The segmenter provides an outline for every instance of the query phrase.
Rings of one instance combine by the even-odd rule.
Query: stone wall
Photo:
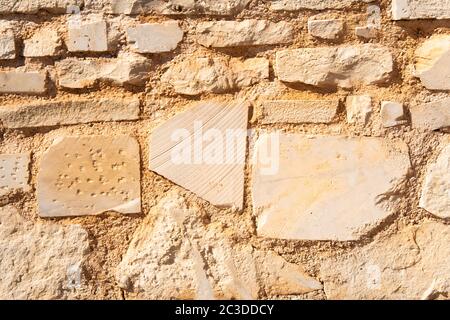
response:
[[[247,299],[448,299],[450,290],[450,130],[450,1],[444,0],[70,0],[21,0],[0,2],[0,298],[13,299],[196,299],[224,298]]]

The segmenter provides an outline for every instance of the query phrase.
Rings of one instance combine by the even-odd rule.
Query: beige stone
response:
[[[147,299],[258,299],[260,288],[265,290],[267,294],[300,294],[322,289],[321,283],[305,273],[302,267],[288,262],[273,252],[257,250],[248,245],[232,245],[230,241],[217,230],[218,226],[214,224],[204,225],[199,218],[201,210],[196,204],[188,205],[182,197],[171,191],[152,209],[134,234],[129,247],[116,271],[116,278],[121,287],[136,294],[136,298]]]
[[[51,126],[106,121],[136,120],[139,119],[139,109],[140,103],[138,98],[119,98],[115,99],[107,98],[99,99],[85,99],[57,100],[0,106],[0,120],[5,128],[21,128]]]
[[[41,94],[46,92],[46,80],[47,76],[46,72],[30,71],[29,72],[23,71],[0,71],[0,93],[16,93],[37,94]]]
[[[261,118],[260,122],[264,124],[271,123],[330,123],[336,115],[339,104],[339,100],[266,100],[261,103]]]
[[[372,113],[372,100],[371,96],[365,95],[353,95],[346,98],[346,102],[347,122],[353,124],[359,124],[366,125]]]
[[[24,41],[24,50],[23,55],[26,57],[38,57],[53,56],[57,54],[58,50],[61,45],[61,40],[58,34],[57,30],[49,28],[43,28],[37,32],[30,38]]]
[[[450,267],[448,260],[450,253],[450,226],[441,223],[429,221],[425,221],[417,226],[408,227],[389,237],[383,237],[363,247],[355,247],[347,254],[336,256],[321,263],[320,276],[324,284],[324,289],[328,299],[393,299],[447,299],[450,292]]]
[[[168,52],[174,50],[183,38],[183,31],[179,26],[178,21],[167,21],[162,23],[150,23],[138,25],[127,30],[128,42],[132,44],[135,51],[142,53],[153,53]]]
[[[413,128],[419,128],[423,130],[435,130],[443,128],[450,127],[450,98],[444,98],[446,99],[441,99],[427,103],[414,105],[410,107],[411,120]]]
[[[392,6],[391,11],[393,20],[401,20],[424,19],[450,19],[450,0],[392,0]]]
[[[401,103],[389,101],[381,101],[381,117],[382,123],[384,127],[391,127],[400,125],[406,123],[404,112],[403,104]]]
[[[57,62],[56,65],[58,76],[58,85],[64,88],[74,89],[89,88],[93,87],[102,81],[120,86],[125,85],[131,85],[142,86],[149,77],[150,61],[141,55],[129,53],[122,53],[115,59],[95,59],[85,60],[70,58]]]
[[[350,7],[353,4],[361,1],[365,2],[369,2],[372,0],[271,0],[271,9],[275,11],[295,11],[305,9],[314,10],[337,9],[341,9]]]
[[[383,83],[388,80],[393,69],[393,60],[388,48],[381,45],[373,44],[364,44],[364,45],[345,47],[327,47],[283,50],[276,53],[276,59],[275,68],[276,74],[281,81],[292,83],[303,83],[320,87],[337,86],[347,88],[362,84],[367,85]]]
[[[15,59],[16,57],[16,53],[15,38],[14,33],[10,30],[5,30],[0,32],[0,60],[8,60]]]
[[[5,195],[12,191],[19,189],[23,191],[29,191],[30,187],[28,182],[29,178],[29,173],[30,153],[20,153],[18,154],[0,154],[0,196]]]
[[[139,213],[141,208],[140,197],[140,161],[139,146],[136,140],[129,136],[89,136],[69,137],[58,137],[44,154],[40,164],[37,182],[37,195],[39,214],[43,217],[75,216],[99,214],[108,211],[116,211],[122,213]]]
[[[100,16],[94,15],[81,19],[79,15],[69,16],[68,23],[68,39],[66,44],[69,51],[74,52],[104,52],[108,50],[107,22]]]
[[[218,206],[233,206],[241,209],[243,205],[244,171],[247,130],[248,102],[238,101],[230,103],[223,103],[211,101],[206,101],[194,105],[186,111],[179,113],[155,129],[150,136],[150,169],[179,185],[195,193],[200,197]]]
[[[22,13],[29,14],[35,14],[41,10],[46,11],[53,13],[66,13],[69,6],[74,5],[81,7],[83,0],[19,0],[11,1],[7,0],[0,3],[0,14]]]
[[[206,47],[223,47],[248,46],[282,44],[287,44],[292,42],[294,37],[293,32],[293,28],[290,23],[282,21],[277,23],[264,20],[247,19],[242,21],[212,21],[200,22],[196,28],[196,32],[197,42]]]
[[[344,27],[343,21],[339,19],[328,19],[318,20],[310,18],[308,21],[308,31],[312,36],[324,39],[332,39],[330,40],[337,39],[341,35]]]
[[[39,221],[33,222],[25,220],[12,206],[0,207],[0,271],[1,275],[0,288],[0,299],[26,300],[45,299],[74,299],[78,290],[82,288],[84,281],[82,274],[82,267],[89,249],[87,232],[78,224],[61,225],[54,222],[46,223]]]
[[[269,63],[267,59],[263,58],[253,58],[242,61],[237,58],[231,58],[222,56],[206,57],[197,57],[190,55],[175,64],[171,65],[161,78],[162,82],[171,85],[177,93],[188,95],[196,95],[209,92],[216,93],[221,93],[249,86],[269,77]]]
[[[423,85],[427,88],[433,90],[450,90],[450,35],[433,35],[430,39],[426,40],[416,51],[415,56],[416,61],[415,68],[415,73],[420,79]]]
[[[355,29],[355,34],[356,36],[368,39],[376,38],[378,34],[378,30],[376,27],[368,25],[369,26],[357,27]]]
[[[435,162],[429,165],[422,188],[421,197],[420,196],[419,206],[431,213],[442,218],[450,218],[450,139],[447,138],[447,141]]]
[[[259,236],[295,240],[336,240],[341,241],[356,240],[383,221],[387,217],[394,212],[395,206],[389,202],[388,195],[394,191],[398,184],[405,179],[410,165],[407,146],[398,140],[391,141],[378,138],[350,138],[339,136],[307,136],[299,134],[262,134],[256,143],[252,164],[252,191],[253,209],[257,219],[257,232]]]

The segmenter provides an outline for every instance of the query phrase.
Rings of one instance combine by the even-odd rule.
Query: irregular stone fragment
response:
[[[182,41],[183,37],[183,31],[179,26],[177,21],[168,21],[161,23],[155,23],[141,24],[127,30],[128,42],[133,44],[135,51],[142,53],[151,53],[168,52],[173,50],[177,47],[178,43]]]
[[[127,252],[116,270],[116,277],[121,287],[136,294],[139,299],[211,299],[215,298],[232,299],[257,299],[261,287],[269,294],[300,294],[322,289],[321,283],[307,275],[300,266],[288,262],[273,252],[266,252],[254,249],[250,245],[232,246],[229,240],[220,234],[214,224],[204,225],[199,217],[201,210],[196,204],[187,206],[184,199],[171,191],[154,207],[134,234]]]
[[[376,38],[378,34],[378,30],[381,29],[381,10],[379,6],[377,5],[369,5],[367,8],[367,12],[368,18],[367,25],[362,27],[357,27],[355,28],[355,32],[356,36],[365,38],[367,39]]]
[[[450,139],[447,139],[447,142],[436,161],[429,166],[427,171],[422,189],[419,205],[422,208],[433,214],[442,218],[450,218]]]
[[[46,11],[53,13],[66,13],[69,7],[75,5],[81,7],[83,0],[17,0],[11,1],[7,0],[0,2],[0,14],[22,13],[29,14],[34,14],[41,10]]]
[[[387,101],[383,101],[381,104],[381,117],[382,123],[384,127],[391,127],[403,124],[406,122],[405,118],[403,105],[402,103]]]
[[[16,50],[14,33],[10,30],[0,31],[0,60],[8,60],[15,59],[16,57]]]
[[[392,20],[402,20],[425,19],[450,19],[450,0],[392,0]]]
[[[47,77],[46,72],[42,72],[32,71],[28,72],[22,71],[0,71],[0,93],[18,93],[37,94],[46,93],[46,79]]]
[[[296,11],[304,9],[316,10],[335,9],[341,9],[350,7],[352,4],[362,1],[360,0],[272,0],[271,5],[271,10],[278,11]],[[373,0],[361,0],[364,2],[369,2]]]
[[[426,221],[418,226],[408,227],[389,237],[383,237],[361,248],[353,248],[350,253],[330,258],[321,264],[320,275],[324,283],[324,290],[328,299],[353,299],[372,300],[385,299],[392,300],[405,299],[447,299],[450,292],[450,267],[448,260],[450,253],[450,226],[430,221]]]
[[[26,57],[39,57],[52,56],[56,55],[58,50],[61,45],[61,41],[57,31],[51,28],[44,28],[35,33],[32,37],[24,41],[24,50],[23,55]]]
[[[372,26],[366,26],[362,27],[357,27],[355,28],[355,32],[356,36],[368,39],[376,38],[378,34],[378,29]]]
[[[342,20],[336,19],[315,20],[310,18],[308,21],[308,31],[312,36],[324,39],[335,39],[339,37],[343,30],[344,26]]]
[[[29,191],[30,187],[28,183],[29,177],[29,171],[30,153],[21,153],[19,154],[0,154],[0,196],[5,195],[14,190],[20,189],[24,191]]]
[[[411,120],[413,128],[419,128],[425,130],[435,130],[450,127],[450,98],[446,98],[435,101],[419,105],[414,105],[410,107]]]
[[[242,61],[237,58],[231,58],[222,56],[210,57],[194,57],[190,56],[178,63],[171,66],[161,78],[162,82],[171,85],[177,93],[189,95],[196,95],[207,92],[217,93],[221,93],[249,86],[269,77],[269,63],[267,59],[263,58],[253,58]]]
[[[116,211],[122,213],[140,213],[140,163],[139,146],[136,140],[129,136],[82,136],[80,137],[63,137],[57,138],[43,156],[39,170],[37,184],[37,195],[39,214],[44,217],[73,216],[101,214],[106,211]]]
[[[339,103],[338,100],[267,100],[261,103],[261,112],[262,114],[261,123],[265,124],[270,123],[330,123],[336,115]]]
[[[243,205],[244,172],[247,131],[248,103],[240,101],[227,104],[218,102],[206,101],[195,105],[186,111],[178,114],[154,130],[150,138],[150,169],[179,185],[195,193],[199,196],[217,206],[233,206],[240,209]]]
[[[433,35],[430,39],[426,40],[416,51],[415,56],[416,61],[415,68],[415,75],[420,78],[423,85],[427,88],[433,90],[450,90],[450,35]]]
[[[67,47],[70,52],[101,52],[108,51],[108,47],[107,26],[106,21],[99,16],[95,15],[86,17],[86,20],[82,20],[79,15],[73,15],[68,20],[68,36]]]
[[[282,50],[276,53],[276,61],[275,68],[278,78],[282,81],[292,83],[303,83],[320,87],[335,86],[350,88],[356,85],[364,84],[366,85],[383,83],[388,80],[393,69],[393,58],[388,48],[380,45],[372,44],[363,44],[365,45],[346,47],[329,47]]]
[[[248,19],[241,21],[210,21],[198,23],[196,30],[197,38],[197,42],[204,46],[211,47],[222,47],[245,46],[284,44],[292,43],[294,37],[292,24],[285,22],[280,22],[276,23],[265,20],[260,20]]]
[[[25,104],[20,104],[0,106],[0,120],[5,128],[22,128],[63,125],[104,121],[137,120],[139,117],[139,109],[140,103],[138,98],[119,98],[115,99],[107,98],[93,99],[58,100],[38,102],[33,102]]]
[[[351,96],[348,96],[346,99],[347,123],[355,123],[365,125],[368,121],[372,112],[372,98],[367,95],[355,95]]]
[[[57,62],[56,66],[58,73],[58,83],[60,87],[72,89],[89,88],[93,87],[100,81],[106,82],[121,86],[126,84],[139,86],[144,85],[149,76],[148,74],[150,67],[150,61],[141,55],[129,53],[122,53],[115,59],[106,59],[108,60],[99,59],[83,60],[70,58]]]
[[[301,240],[336,240],[341,241],[356,240],[377,225],[392,213],[394,209],[385,196],[396,188],[398,183],[404,180],[410,166],[407,145],[399,141],[390,141],[378,138],[349,138],[338,136],[316,136],[310,137],[299,134],[262,134],[256,143],[252,169],[252,195],[254,211],[257,217],[257,231],[259,236],[274,238]]]
[[[32,222],[26,221],[12,206],[0,207],[0,270],[1,274],[0,289],[0,299],[28,300],[43,299],[75,299],[77,290],[82,286],[82,266],[89,248],[87,232],[79,225],[63,225],[55,223]]]

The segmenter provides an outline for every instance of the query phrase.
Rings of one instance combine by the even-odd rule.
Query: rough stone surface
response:
[[[14,190],[20,189],[23,191],[29,191],[30,187],[28,182],[29,178],[29,171],[30,153],[21,153],[19,154],[0,154],[0,196],[3,196]]]
[[[356,36],[368,39],[376,38],[378,34],[378,29],[372,26],[365,26],[361,27],[357,27],[355,28],[355,32]]]
[[[26,57],[40,57],[53,56],[57,54],[58,50],[61,45],[61,40],[59,36],[57,31],[49,28],[44,28],[35,33],[32,37],[24,41],[24,50],[23,55]]]
[[[174,50],[183,38],[183,31],[179,26],[178,21],[168,21],[161,23],[151,23],[138,25],[127,30],[128,42],[132,44],[136,52],[143,53],[153,53],[168,52]]]
[[[26,104],[0,106],[0,120],[5,128],[21,128],[51,126],[104,121],[137,120],[139,117],[139,109],[140,103],[138,98],[114,99],[105,98],[101,99],[83,99],[54,101],[34,102]]]
[[[74,5],[81,7],[83,0],[19,0],[11,1],[7,0],[5,1],[1,1],[0,6],[0,14],[22,13],[29,14],[34,14],[40,11],[47,11],[53,13],[66,13],[69,6]]]
[[[37,94],[46,93],[46,80],[47,76],[45,72],[32,71],[28,72],[22,71],[0,71],[0,93],[18,93]]]
[[[338,100],[274,100],[270,101],[265,101],[261,103],[261,113],[262,113],[260,122],[264,124],[271,123],[330,123],[336,115],[339,104]]]
[[[0,207],[0,270],[1,274],[0,289],[0,299],[61,299],[74,298],[78,287],[80,287],[82,282],[81,271],[88,249],[88,234],[80,225],[62,225],[54,223],[32,222],[25,220],[12,206]]]
[[[448,35],[434,35],[423,43],[416,51],[416,62],[415,66],[416,76],[418,76],[425,87],[432,90],[450,90],[450,34]]]
[[[377,240],[364,247],[353,249],[350,253],[324,261],[321,266],[320,276],[324,284],[325,293],[329,299],[447,299],[450,292],[450,281],[448,276],[450,272],[450,267],[448,260],[450,253],[450,227],[438,222],[426,221],[417,226],[408,227],[391,236]]]
[[[139,146],[136,140],[129,136],[91,136],[69,137],[56,138],[53,143],[44,154],[40,165],[37,184],[37,196],[40,215],[44,217],[73,216],[98,214],[108,211],[116,211],[122,213],[139,213],[141,208],[140,197],[140,173]]]
[[[69,51],[74,52],[101,52],[108,51],[107,22],[98,16],[88,16],[85,20],[81,20],[77,14],[72,17],[68,19],[68,40],[66,44]]]
[[[129,53],[120,54],[117,59],[95,59],[85,60],[70,58],[62,60],[56,63],[56,67],[58,72],[58,83],[60,87],[72,89],[91,88],[98,84],[99,81],[107,82],[116,85],[134,85],[139,86],[143,85],[148,78],[148,74],[150,66],[150,61],[141,55]]]
[[[287,44],[293,42],[293,28],[290,23],[282,21],[276,23],[264,20],[259,20],[249,19],[241,21],[209,21],[199,23],[196,28],[197,42],[204,46],[211,47],[223,47],[246,46],[264,45],[283,44]]]
[[[343,20],[337,19],[330,19],[318,20],[309,18],[308,23],[308,31],[312,36],[324,39],[335,39],[339,37],[342,33],[344,26]]]
[[[430,19],[450,19],[450,0],[392,0],[392,20]]]
[[[134,234],[128,250],[116,270],[116,277],[121,288],[134,291],[138,298],[163,299],[211,299],[215,298],[236,299],[258,299],[260,287],[270,294],[298,294],[322,289],[321,283],[307,275],[300,266],[288,262],[273,252],[257,250],[247,245],[232,245],[228,239],[217,233],[217,228],[214,224],[206,225],[198,221],[199,207],[188,207],[183,198],[173,193],[169,193],[154,207]]]
[[[278,78],[282,81],[290,83],[303,83],[311,85],[323,87],[328,86],[338,86],[346,88],[350,88],[354,86],[364,84],[366,85],[384,83],[388,80],[393,69],[393,60],[388,48],[380,45],[370,44],[363,44],[365,45],[346,47],[327,47],[283,50],[277,52],[275,68]]]
[[[410,164],[407,147],[404,143],[376,138],[348,138],[337,136],[321,136],[309,137],[299,134],[279,134],[279,158],[277,163],[275,157],[267,159],[267,148],[273,148],[276,143],[269,134],[264,134],[256,142],[252,172],[252,193],[253,205],[257,218],[257,233],[262,237],[302,240],[337,240],[341,241],[356,240],[381,222],[393,212],[391,204],[383,198],[389,194],[393,194],[397,184],[405,179]],[[272,168],[266,168],[268,159],[275,164]],[[358,197],[353,196],[358,192]]]
[[[346,8],[355,3],[362,1],[360,0],[272,0],[271,5],[271,9],[275,11],[295,11],[305,9],[315,10],[334,9],[341,9]],[[364,2],[369,2],[372,0],[361,0]]]
[[[207,92],[220,93],[230,91],[249,86],[269,77],[269,63],[267,59],[263,58],[253,58],[242,61],[236,58],[230,58],[222,56],[208,57],[195,57],[189,56],[177,63],[171,66],[161,78],[162,82],[171,85],[177,93],[188,95],[196,95]]]
[[[420,198],[419,206],[433,214],[442,218],[450,218],[450,139],[447,138],[447,142],[444,146],[436,161],[429,166],[427,171]]]
[[[423,104],[419,104],[411,106],[410,110],[412,125],[415,128],[419,128],[425,130],[435,130],[443,128],[450,127],[450,98],[446,98],[444,99],[439,99],[439,100]]]
[[[14,33],[10,30],[0,31],[0,60],[8,60],[15,59],[16,57],[16,49]]]
[[[346,110],[347,122],[353,124],[359,124],[366,125],[372,113],[372,100],[371,96],[365,95],[353,95],[346,98]]]
[[[243,205],[244,171],[247,129],[248,103],[241,101],[227,104],[210,101],[197,104],[186,111],[178,114],[154,130],[150,138],[150,169],[179,185],[195,193],[199,196],[217,206],[233,206],[241,209]]]
[[[406,122],[405,118],[403,105],[402,103],[387,101],[382,101],[381,106],[381,119],[384,127],[391,127],[400,125]]]

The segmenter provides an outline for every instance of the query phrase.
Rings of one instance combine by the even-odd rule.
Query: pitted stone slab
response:
[[[35,33],[31,38],[24,40],[24,50],[23,55],[26,57],[40,57],[53,56],[57,54],[58,50],[62,43],[57,31],[50,28],[44,28]]]
[[[132,44],[135,51],[141,53],[153,53],[168,52],[174,50],[183,38],[183,31],[179,26],[178,21],[167,21],[162,23],[151,23],[138,25],[127,30],[128,42]]]
[[[139,146],[136,140],[129,136],[83,136],[79,137],[58,137],[44,154],[39,169],[37,185],[37,194],[39,214],[44,217],[92,215],[102,213],[106,211],[116,211],[122,213],[139,213],[141,208],[140,197],[140,163]]]
[[[88,16],[85,21],[78,15],[69,17],[68,22],[68,36],[67,47],[70,52],[104,52],[108,50],[107,27],[107,23],[99,16]]]
[[[29,191],[30,187],[28,183],[29,177],[29,171],[30,153],[22,153],[18,154],[0,154],[0,197],[14,190],[19,189],[25,191]]]
[[[402,20],[425,19],[450,19],[450,0],[392,0],[392,20]]]
[[[295,240],[336,240],[340,241],[357,240],[391,214],[395,210],[385,198],[399,183],[405,179],[410,165],[407,147],[405,143],[398,141],[390,141],[378,138],[350,138],[339,136],[307,136],[299,134],[279,134],[279,138],[269,134],[264,134],[256,141],[252,173],[252,195],[254,211],[257,217],[257,231],[259,236]]]

